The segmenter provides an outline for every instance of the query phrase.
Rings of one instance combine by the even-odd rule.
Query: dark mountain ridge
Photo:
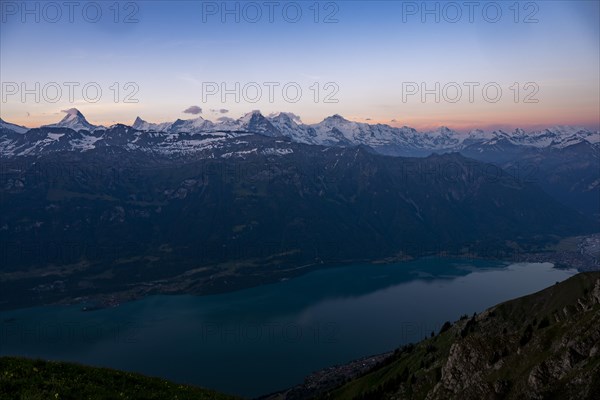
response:
[[[456,153],[419,158],[384,157],[365,146],[346,148],[306,145],[259,135],[219,139],[220,145],[175,157],[116,146],[98,147],[85,152],[51,152],[42,156],[20,157],[3,166],[1,189],[0,233],[3,259],[0,283],[5,294],[1,308],[70,300],[80,297],[99,298],[116,293],[121,300],[154,293],[215,293],[274,281],[327,265],[388,259],[395,260],[444,253],[492,254],[542,247],[562,236],[592,232],[596,226],[580,214],[559,204],[536,186]],[[115,141],[130,129],[124,126],[110,130]]]

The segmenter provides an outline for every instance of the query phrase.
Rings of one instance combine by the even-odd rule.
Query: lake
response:
[[[0,312],[0,354],[63,360],[133,371],[249,397],[268,393],[301,383],[305,376],[316,370],[369,355],[385,352],[407,343],[417,341],[439,329],[445,321],[455,321],[462,315],[481,311],[497,303],[537,291],[572,276],[577,271],[556,269],[549,263],[526,263],[514,264],[490,261],[428,258],[404,263],[381,265],[357,265],[322,269],[294,279],[235,292],[201,297],[189,296],[152,296],[114,308],[85,312],[78,306],[48,306]]]

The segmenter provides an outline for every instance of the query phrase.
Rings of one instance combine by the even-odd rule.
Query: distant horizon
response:
[[[71,22],[65,8],[59,21],[49,20],[53,14],[49,11],[38,18],[12,10],[2,15],[0,43],[1,110],[5,119],[24,126],[39,126],[54,123],[59,109],[78,108],[98,124],[109,125],[144,115],[151,121],[168,121],[183,117],[189,105],[197,105],[210,120],[226,109],[228,115],[240,115],[250,109],[260,109],[267,113],[290,109],[311,125],[337,112],[350,120],[430,130],[443,125],[462,132],[474,129],[535,129],[558,125],[580,126],[597,131],[600,127],[600,61],[597,54],[600,47],[600,1],[518,2],[488,3],[499,8],[497,15],[481,5],[472,13],[461,3],[448,3],[460,8],[458,22],[453,17],[458,11],[431,1],[440,11],[429,14],[419,2],[374,1],[285,3],[301,9],[301,18],[295,22],[292,12],[283,15],[281,5],[270,22],[268,9],[259,10],[262,18],[252,19],[253,12],[241,2],[140,1],[122,4],[118,14],[110,2],[102,4],[102,19],[92,22],[77,9]]]
[[[582,128],[587,130],[600,132],[600,121],[597,125],[582,123],[559,123],[523,125],[495,124],[485,126],[481,125],[472,124],[472,128],[457,128],[443,123],[431,125],[412,125],[398,121],[376,121],[372,119],[359,118],[346,116],[340,113],[334,113],[326,116],[319,120],[313,121],[304,121],[301,116],[289,111],[275,111],[266,113],[259,110],[250,110],[234,117],[229,114],[218,113],[191,115],[184,115],[166,120],[160,120],[137,115],[126,120],[132,122],[116,121],[115,120],[98,122],[93,118],[89,118],[87,113],[75,107],[92,125],[109,127],[118,124],[132,126],[137,117],[148,123],[157,124],[171,122],[178,120],[194,120],[200,117],[211,122],[216,122],[223,117],[235,120],[255,111],[259,112],[264,116],[268,118],[272,115],[276,115],[280,113],[292,114],[299,118],[303,124],[308,125],[318,124],[327,118],[335,115],[339,115],[349,121],[359,123],[365,123],[371,125],[387,125],[394,128],[400,128],[405,127],[412,128],[420,132],[428,132],[437,130],[441,128],[446,128],[461,133],[468,133],[474,130],[481,130],[487,132],[497,131],[501,130],[510,133],[520,129],[531,132],[558,127],[563,127]],[[34,129],[60,122],[66,114],[66,110],[62,110],[46,117],[50,121],[34,126],[18,119],[9,119],[0,114],[0,119],[7,123],[19,125],[29,129]]]

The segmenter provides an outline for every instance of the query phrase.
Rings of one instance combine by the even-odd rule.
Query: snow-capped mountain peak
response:
[[[41,128],[68,128],[77,131],[83,130],[92,131],[99,129],[105,129],[104,127],[100,126],[93,125],[89,123],[83,114],[76,108],[73,108],[62,111],[67,114],[65,116],[59,123],[44,126]]]
[[[201,117],[194,118],[196,119],[185,120],[179,119],[170,125],[167,131],[171,133],[176,133],[185,132],[194,134],[206,132],[210,131],[214,128],[215,124]]]
[[[240,121],[244,122],[248,122],[249,121],[253,118],[257,118],[264,117],[260,111],[261,110],[254,110],[252,111],[247,113],[240,118]]]
[[[441,126],[435,130],[428,132],[427,133],[428,135],[436,137],[456,137],[463,136],[456,131],[455,131],[445,126]]]
[[[255,110],[251,112],[246,114],[237,121],[239,125],[239,130],[248,132],[257,133],[267,136],[281,136],[281,132],[273,125],[271,121],[261,114],[259,110]]]
[[[133,128],[138,129],[138,127],[142,126],[145,124],[147,124],[147,121],[145,121],[138,116],[137,116],[132,126]]]
[[[64,110],[62,111],[66,113],[66,115],[64,118],[64,119],[68,119],[81,118],[85,119],[85,118],[81,112],[79,110],[75,108],[71,108],[71,109]]]
[[[274,113],[269,115],[269,119],[271,122],[276,121],[281,124],[285,124],[290,126],[299,125],[304,125],[300,117],[292,113],[286,112],[280,112],[278,113]]]
[[[485,133],[486,132],[481,129],[474,129],[469,132],[468,136],[473,137],[482,137]]]
[[[399,128],[384,124],[371,124],[349,120],[337,114],[328,117],[319,123],[308,125],[303,123],[296,114],[283,112],[275,113],[266,117],[257,110],[248,113],[237,119],[223,117],[213,122],[200,117],[188,120],[178,119],[173,122],[151,123],[138,116],[131,126],[117,124],[108,129],[90,124],[78,109],[68,109],[60,122],[42,127],[36,134],[21,138],[8,132],[0,136],[0,154],[32,154],[38,151],[57,151],[61,149],[86,150],[101,146],[123,146],[127,148],[170,149],[174,151],[192,152],[198,146],[203,146],[211,141],[250,135],[273,137],[284,137],[294,142],[311,145],[334,146],[366,146],[384,154],[422,156],[436,152],[461,151],[484,151],[488,148],[506,152],[516,148],[564,148],[586,142],[597,148],[600,141],[600,132],[577,127],[561,126],[530,132],[521,129],[485,131],[477,128],[468,133],[461,133],[444,126],[431,131],[421,132],[406,126]],[[14,132],[25,133],[29,129],[0,120],[0,127]],[[72,129],[75,133],[53,130],[53,128]],[[107,132],[96,133],[100,128]]]
[[[331,124],[346,123],[351,122],[338,114],[333,115],[325,118],[321,123],[322,124]]]
[[[138,116],[134,122],[131,128],[142,131],[148,131],[165,132],[174,124],[171,122],[155,123],[151,123],[142,119]]]

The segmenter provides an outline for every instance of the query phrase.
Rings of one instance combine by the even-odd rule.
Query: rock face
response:
[[[564,282],[532,295],[498,305],[479,315],[465,317],[443,332],[414,346],[399,350],[381,366],[328,394],[328,398],[384,399],[425,399],[429,400],[456,399],[566,399],[580,400],[600,398],[600,272],[579,274]]]

